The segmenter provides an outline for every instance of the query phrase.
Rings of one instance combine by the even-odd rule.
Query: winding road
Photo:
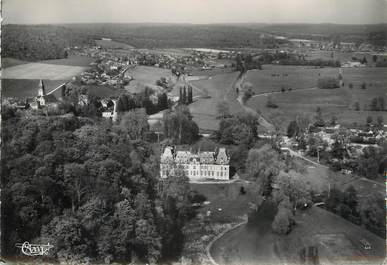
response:
[[[235,82],[232,87],[233,91],[236,95],[237,96],[237,100],[245,111],[254,115],[257,115],[258,117],[259,124],[266,128],[269,132],[274,132],[276,131],[275,126],[271,123],[254,109],[244,104],[242,99],[242,95],[241,91],[243,91],[243,84],[246,77],[247,73],[244,73],[239,76]],[[239,93],[235,92],[238,91]]]

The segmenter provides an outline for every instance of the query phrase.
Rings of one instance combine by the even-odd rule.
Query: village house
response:
[[[206,179],[229,180],[229,163],[230,159],[225,148],[220,148],[215,152],[203,152],[193,153],[189,151],[176,151],[174,147],[167,146],[161,156],[160,165],[160,177],[165,178],[169,176],[173,176],[177,167],[181,167],[184,170],[187,177],[192,180],[202,179]]]

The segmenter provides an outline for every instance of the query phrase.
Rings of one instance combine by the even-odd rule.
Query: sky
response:
[[[387,23],[387,0],[3,0],[3,23],[22,24],[88,23],[98,22],[103,23],[140,23],[144,22],[159,23],[190,23],[197,24],[220,23],[324,23],[357,24]]]

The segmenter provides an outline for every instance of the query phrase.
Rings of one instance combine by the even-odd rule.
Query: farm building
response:
[[[354,61],[348,61],[350,62],[346,62],[342,64],[342,67],[345,68],[360,67],[364,67],[366,66],[360,63],[362,62]]]
[[[209,178],[207,179],[229,180],[229,156],[228,156],[225,148],[219,148],[217,152],[203,152],[193,153],[189,151],[175,151],[175,148],[169,146],[164,149],[164,151],[161,156],[160,169],[160,174],[161,178],[165,178],[171,175],[173,176],[176,168],[181,166],[185,173],[191,180],[198,179]]]

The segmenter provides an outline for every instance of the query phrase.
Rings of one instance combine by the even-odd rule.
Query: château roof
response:
[[[229,164],[229,157],[226,152],[226,148],[219,148],[218,152],[209,151],[194,153],[190,151],[184,150],[175,151],[174,147],[167,146],[164,150],[163,154],[161,156],[161,163],[165,163],[169,161],[172,162],[174,161],[178,163],[192,163],[213,164]]]

